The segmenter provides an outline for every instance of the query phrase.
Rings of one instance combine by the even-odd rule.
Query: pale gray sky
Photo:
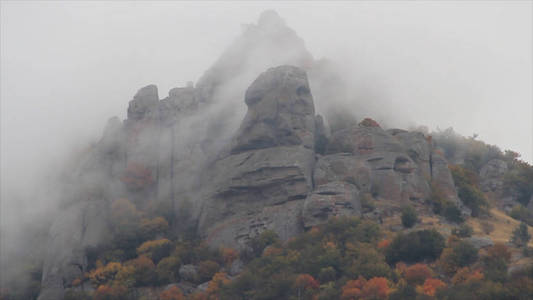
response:
[[[139,88],[151,83],[158,84],[160,97],[164,97],[170,88],[183,85],[188,81],[196,81],[240,32],[242,24],[256,22],[260,12],[266,9],[275,9],[305,41],[308,49],[317,58],[327,57],[340,63],[348,69],[347,78],[364,84],[368,89],[390,104],[383,107],[403,127],[413,124],[426,125],[431,129],[452,127],[464,135],[479,134],[480,139],[504,149],[517,150],[527,161],[532,162],[532,1],[526,1],[448,1],[312,2],[197,2],[98,2],[68,1],[46,2],[1,1],[1,169],[2,193],[21,188],[42,175],[42,171],[60,162],[71,150],[99,137],[107,119],[115,114],[124,119],[128,102]]]

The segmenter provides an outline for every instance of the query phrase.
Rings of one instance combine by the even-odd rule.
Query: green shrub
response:
[[[402,209],[402,213],[401,218],[403,226],[407,228],[410,228],[415,225],[418,221],[418,216],[416,211],[413,207],[409,205],[410,206],[404,206]]]
[[[472,171],[460,166],[449,166],[457,189],[458,195],[464,204],[472,210],[472,216],[477,217],[483,212],[485,212],[488,206],[488,203],[486,198],[482,191],[479,189],[478,178],[477,174]]]
[[[443,236],[435,230],[420,230],[422,231],[417,231],[406,234],[399,234],[386,249],[385,254],[387,263],[391,265],[401,261],[410,262],[418,262],[426,259],[433,260],[439,257],[445,245],[445,241]]]
[[[527,244],[531,238],[531,235],[529,234],[527,225],[523,222],[521,222],[515,229],[513,232],[511,240],[514,244],[518,246],[522,246],[527,245]]]

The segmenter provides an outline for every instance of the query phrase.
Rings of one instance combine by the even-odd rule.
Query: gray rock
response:
[[[182,280],[193,282],[197,280],[198,278],[197,266],[190,264],[186,264],[188,265],[183,265],[180,267],[178,272]]]
[[[474,236],[464,239],[469,242],[477,249],[479,249],[493,246],[494,244],[493,240],[490,237],[486,236]]]
[[[361,216],[361,205],[357,188],[352,184],[344,182],[331,182],[318,186],[305,200],[302,216],[304,226],[308,228],[327,222],[330,217],[347,216]]]
[[[312,189],[312,172],[315,160],[314,145],[315,124],[314,107],[305,72],[295,67],[283,66],[272,68],[260,75],[247,91],[245,101],[248,106],[248,112],[232,143],[231,151],[216,161],[209,168],[209,182],[199,223],[199,231],[207,237],[209,244],[215,247],[219,245],[244,247],[248,240],[263,231],[268,229],[276,231],[282,239],[287,239],[303,230],[297,220],[304,200]]]
[[[313,99],[310,92],[306,74],[303,70],[289,66],[272,68],[261,74],[246,91],[245,100],[248,110],[235,139],[231,152],[238,153],[249,150],[281,146],[302,145],[306,148],[313,149],[314,143],[315,120]]]
[[[229,268],[228,273],[231,276],[235,276],[239,274],[243,271],[244,267],[244,263],[239,259],[235,259],[237,260],[234,260]]]
[[[332,134],[330,141],[327,148],[327,154],[344,153],[350,153],[354,155],[366,155],[378,152],[401,152],[404,150],[400,143],[375,123],[376,124],[369,124],[363,121],[356,126],[349,128],[339,130]]]
[[[82,202],[70,206],[67,210],[61,213],[56,220],[50,230],[49,244],[47,246],[41,285],[41,291],[38,300],[51,300],[62,299],[66,288],[75,278],[82,278],[87,269],[87,259],[85,255],[85,249],[88,247],[95,247],[105,240],[105,235],[107,231],[107,207],[101,203],[86,203]]]
[[[159,101],[157,87],[154,85],[148,85],[137,92],[132,101],[130,101],[128,109],[128,119],[135,120],[139,120],[144,119],[149,116],[155,117],[158,110],[158,103]]]
[[[480,179],[481,189],[485,192],[494,192],[500,194],[502,193],[503,183],[503,176],[507,173],[508,169],[507,163],[500,159],[492,159],[483,166],[480,171]]]
[[[209,281],[207,282],[205,282],[197,286],[196,289],[199,292],[206,292],[209,286]]]

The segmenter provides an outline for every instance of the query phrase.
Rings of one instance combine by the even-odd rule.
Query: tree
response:
[[[402,213],[401,218],[403,226],[407,228],[410,228],[415,225],[418,221],[418,216],[416,210],[411,206],[409,205],[402,208]]]
[[[411,232],[407,234],[399,234],[385,251],[386,261],[391,265],[392,265],[399,261],[412,262],[417,262],[425,259],[429,259],[433,260],[439,257],[445,245],[444,237],[434,229],[430,230],[423,230]]]
[[[319,288],[319,282],[314,279],[311,275],[307,274],[301,274],[296,277],[294,285],[297,291],[298,300],[299,299],[301,299],[303,293],[310,292]]]
[[[405,278],[409,284],[414,285],[419,285],[424,283],[426,279],[427,279],[433,276],[433,272],[431,270],[426,264],[418,263],[409,267],[405,270]]]
[[[183,294],[180,289],[176,286],[171,286],[171,287],[165,290],[160,293],[159,298],[161,300],[185,300],[185,298]]]
[[[527,224],[523,222],[522,221],[519,225],[513,232],[511,240],[514,244],[518,246],[522,246],[527,245],[530,239],[531,239],[531,235],[529,234]]]
[[[420,291],[422,294],[433,297],[439,289],[446,287],[446,284],[442,281],[438,279],[430,278],[428,278],[424,283],[422,287],[421,285]]]
[[[142,244],[137,249],[137,253],[140,257],[143,255],[151,259],[156,263],[160,261],[164,257],[168,256],[173,248],[173,243],[169,240],[164,238],[162,239],[147,241]]]
[[[387,299],[390,292],[389,284],[387,279],[383,277],[374,277],[367,282],[363,287],[361,294],[363,299],[383,299],[383,300]]]
[[[94,294],[94,300],[123,300],[127,299],[127,293],[128,291],[126,287],[118,285],[112,285],[114,286],[106,285],[100,285],[97,289]]]

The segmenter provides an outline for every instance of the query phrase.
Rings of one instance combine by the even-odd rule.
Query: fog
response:
[[[114,115],[124,120],[128,102],[139,88],[151,84],[158,85],[160,98],[165,97],[170,89],[199,79],[241,32],[243,24],[255,23],[264,9],[275,9],[292,29],[304,40],[307,49],[315,59],[327,58],[338,66],[351,94],[348,101],[338,102],[319,99],[316,109],[319,113],[336,106],[352,110],[359,116],[370,116],[392,127],[427,126],[432,129],[452,127],[458,132],[468,136],[476,134],[487,143],[519,152],[526,161],[533,162],[532,85],[532,3],[527,1],[407,2],[302,3],[183,2],[1,2],[1,218],[4,235],[15,220],[33,218],[54,207],[49,199],[56,199],[53,180],[69,161],[101,136],[106,121]],[[235,108],[240,117],[245,110],[244,95],[231,102],[243,105]]]

